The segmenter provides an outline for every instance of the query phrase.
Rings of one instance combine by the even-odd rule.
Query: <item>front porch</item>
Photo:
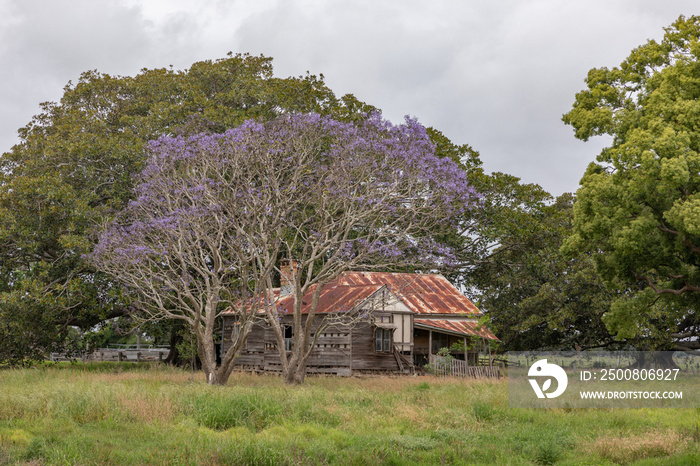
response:
[[[477,365],[480,346],[481,341],[476,341],[469,337],[446,333],[436,330],[420,328],[414,328],[414,346],[413,351],[414,363],[417,367],[429,364],[429,355],[435,355],[443,348],[451,348],[459,345],[459,349],[454,349],[449,352],[457,360],[465,361],[469,364],[473,365]]]
[[[440,364],[443,372],[449,372],[455,375],[469,376],[474,371],[466,368],[479,366],[489,368],[493,366],[488,340],[496,338],[489,332],[483,332],[476,321],[458,320],[416,319],[414,323],[414,330],[413,337],[414,343],[413,354],[415,367],[421,367],[429,365],[434,369]],[[448,349],[450,358],[442,358],[437,354],[444,348]],[[493,376],[490,373],[479,376]]]

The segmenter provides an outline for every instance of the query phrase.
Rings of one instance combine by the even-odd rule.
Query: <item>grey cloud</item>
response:
[[[572,2],[553,0],[513,0],[497,2],[421,1],[417,0],[333,2],[317,0],[221,1],[203,4],[170,0],[123,0],[119,2],[84,0],[52,2],[0,0],[0,98],[4,106],[0,114],[0,144],[4,151],[15,141],[14,131],[38,111],[39,101],[58,99],[66,82],[93,67],[111,74],[136,74],[141,67],[153,68],[171,65],[180,70],[199,60],[221,58],[228,51],[272,55],[277,76],[324,73],[327,84],[338,94],[350,93],[382,109],[386,117],[399,122],[406,113],[418,117],[422,123],[436,127],[457,143],[468,143],[480,152],[487,170],[507,172],[543,186],[554,194],[574,190],[587,164],[593,160],[605,141],[580,142],[574,139],[572,130],[561,123],[561,115],[568,111],[590,67],[617,66],[633,48],[653,37],[660,38],[664,28],[682,13],[692,14],[696,2],[639,0]]]

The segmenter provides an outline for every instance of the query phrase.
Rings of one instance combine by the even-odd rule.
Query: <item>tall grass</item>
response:
[[[670,410],[532,410],[508,408],[505,382],[399,377],[354,378],[310,377],[303,387],[287,387],[275,376],[235,374],[226,387],[207,387],[202,375],[156,365],[101,364],[97,365],[66,365],[36,369],[0,371],[0,464],[406,464],[656,464],[687,464],[700,461],[700,412],[696,409]]]

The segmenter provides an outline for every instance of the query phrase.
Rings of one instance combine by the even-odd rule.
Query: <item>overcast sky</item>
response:
[[[538,183],[553,194],[576,190],[580,176],[606,142],[602,138],[585,143],[574,139],[572,129],[561,122],[561,116],[569,110],[589,68],[618,65],[634,47],[663,36],[663,29],[680,16],[696,14],[697,0],[514,0],[510,1],[456,0],[210,0],[0,0],[0,151],[4,152],[18,141],[17,130],[39,111],[39,102],[58,100],[68,80],[76,81],[81,72],[92,69],[115,75],[135,75],[143,68],[173,67],[184,70],[198,60],[222,58],[230,51],[273,56],[276,76],[323,74],[329,87],[338,95],[349,93],[381,109],[387,119],[399,123],[407,113],[426,125],[436,127],[456,143],[470,145],[480,153],[486,170],[508,172],[527,182]]]

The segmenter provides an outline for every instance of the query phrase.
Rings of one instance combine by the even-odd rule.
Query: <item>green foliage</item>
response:
[[[574,200],[570,193],[555,199],[537,184],[522,184],[517,177],[502,173],[485,174],[478,153],[467,145],[457,146],[438,131],[431,129],[429,133],[439,155],[459,162],[468,174],[469,182],[482,196],[480,208],[470,211],[446,238],[440,238],[456,251],[457,263],[455,268],[446,272],[450,279],[464,287],[490,321],[482,323],[496,332],[506,350],[520,350],[548,348],[572,349],[577,345],[584,347],[604,346],[613,342],[601,318],[609,309],[611,295],[597,275],[590,255],[582,254],[567,259],[559,251],[561,244],[571,234],[571,213]]]
[[[7,365],[12,366],[25,366],[36,360],[43,358],[45,354],[60,349],[68,348],[69,338],[69,328],[58,328],[51,322],[52,310],[50,306],[46,306],[40,298],[27,306],[19,292],[0,294],[0,352],[3,356],[0,360],[0,368]]]
[[[198,351],[195,339],[191,332],[185,326],[181,326],[177,331],[179,336],[179,342],[176,346],[179,356],[185,361],[189,361],[190,365],[194,364],[194,361],[198,354]]]
[[[105,348],[110,345],[117,344],[135,344],[137,339],[133,329],[133,322],[127,317],[120,317],[111,321],[103,323],[97,327],[86,332],[83,332],[81,340],[81,350],[87,350],[99,348]],[[143,340],[142,344],[147,344]]]
[[[506,350],[563,349],[604,346],[613,342],[601,318],[608,311],[611,295],[597,275],[590,254],[581,254],[567,259],[558,251],[562,243],[570,234],[573,197],[566,193],[555,200],[538,185],[521,184],[517,178],[499,173],[489,176],[477,174],[485,192],[484,211],[476,213],[478,228],[474,241],[481,241],[484,246],[472,266],[463,269],[461,277],[467,287],[474,289],[480,308],[489,314],[488,327],[495,331]]]
[[[435,144],[435,152],[438,156],[450,158],[452,160],[462,168],[469,172],[475,172],[481,170],[482,164],[478,152],[468,145],[456,145],[446,137],[443,133],[436,129],[432,128],[427,128],[427,132],[433,144]]]
[[[635,49],[619,67],[590,70],[586,82],[588,88],[577,94],[572,110],[562,119],[573,127],[577,137],[584,140],[603,133],[612,136],[612,144],[602,151],[583,176],[575,205],[573,234],[564,245],[564,251],[572,257],[583,251],[593,253],[598,271],[610,287],[616,287],[620,292],[606,319],[607,327],[621,338],[645,337],[652,348],[698,349],[700,344],[687,338],[697,335],[700,293],[700,232],[698,220],[700,212],[700,106],[697,101],[700,96],[700,16],[686,18],[682,16],[668,28],[661,42],[651,41]]]
[[[471,349],[476,345],[475,341],[471,341],[465,346],[464,342],[462,341],[457,341],[450,346],[448,350],[449,354],[453,352],[460,352],[467,351]]]
[[[133,77],[112,76],[94,71],[83,72],[77,83],[68,83],[60,102],[42,103],[41,112],[19,131],[21,142],[0,158],[0,339],[0,360],[13,363],[34,360],[65,343],[64,333],[69,325],[87,329],[103,321],[129,312],[129,295],[103,275],[93,270],[82,258],[92,250],[95,230],[131,199],[135,175],[144,167],[144,143],[163,134],[192,134],[202,132],[219,132],[237,125],[250,118],[269,119],[286,112],[315,112],[334,115],[337,119],[354,120],[375,109],[350,95],[338,99],[324,83],[322,76],[308,75],[296,78],[278,78],[273,75],[272,58],[230,54],[226,59],[194,63],[189,70],[145,69]]]

